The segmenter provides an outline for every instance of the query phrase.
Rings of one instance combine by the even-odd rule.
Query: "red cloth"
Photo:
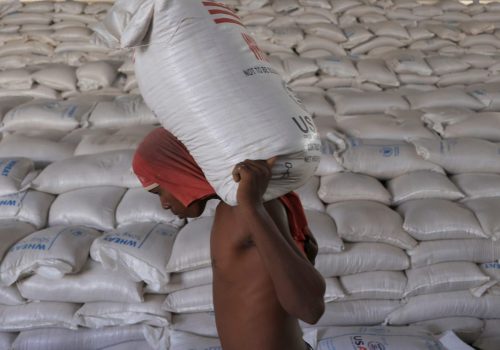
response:
[[[291,234],[294,240],[303,253],[305,253],[305,242],[309,234],[309,230],[306,216],[299,197],[296,193],[290,192],[278,198],[284,206],[286,210]]]
[[[168,191],[186,207],[195,201],[214,195],[215,191],[206,179],[202,171],[184,145],[173,135],[163,128],[156,128],[141,143],[135,153],[132,165],[133,169],[145,189],[151,189],[159,185]],[[304,243],[308,234],[307,222],[301,202],[297,194],[291,192],[279,198],[286,210],[291,234],[299,247],[304,252]]]
[[[136,150],[132,164],[133,169],[143,186],[148,190],[159,185],[168,191],[186,207],[195,201],[215,194],[215,191],[206,179],[202,171],[184,145],[173,135],[165,129],[160,127],[148,134]]]

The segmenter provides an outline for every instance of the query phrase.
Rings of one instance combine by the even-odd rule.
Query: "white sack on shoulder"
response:
[[[321,177],[321,183],[318,192],[318,194],[322,201],[329,203],[334,203],[352,200],[370,200],[389,205],[391,203],[391,199],[390,195],[381,183],[375,178],[362,174],[352,173],[344,172]]]
[[[500,174],[488,173],[466,173],[464,174],[458,174],[451,177],[451,179],[466,196],[467,199],[471,199],[493,197],[500,197]]]
[[[305,210],[306,216],[308,222],[308,226],[311,232],[316,239],[318,244],[318,249],[319,253],[341,253],[344,249],[344,245],[337,232],[337,229],[335,223],[332,218],[325,213],[311,210]]]
[[[177,228],[165,224],[147,223],[140,223],[123,226],[116,230],[107,233],[95,240],[92,245],[90,251],[91,257],[95,260],[100,262],[107,268],[116,271],[120,271],[125,273],[133,280],[138,282],[143,281],[147,284],[149,289],[156,292],[162,291],[169,279],[169,275],[165,269],[170,258],[173,246],[177,233]]]
[[[180,313],[214,311],[212,291],[213,287],[210,283],[209,285],[204,285],[181,290],[168,294],[162,306],[163,309],[171,312]]]
[[[78,310],[79,304],[56,302],[32,302],[24,305],[8,306],[0,306],[0,331],[13,331],[13,332],[32,329],[34,328],[53,327],[72,329],[76,329],[72,322],[74,313]]]
[[[67,226],[65,227],[53,227],[35,232],[24,238],[12,246],[9,251],[5,256],[0,267],[0,280],[5,285],[11,285],[21,277],[30,274],[35,273],[50,278],[60,278],[66,274],[79,272],[87,260],[89,253],[91,243],[99,234],[97,231],[87,228],[75,226]]]
[[[430,240],[449,239],[486,238],[490,237],[482,228],[473,212],[462,204],[442,199],[418,199],[405,202],[398,207],[398,210],[404,218],[404,222],[403,227],[411,236],[420,241]]]
[[[0,158],[0,196],[14,194],[22,190],[23,181],[30,172],[34,170],[34,165],[33,161],[27,158]]]
[[[448,239],[446,240],[440,240],[420,242],[418,246],[408,251],[407,252],[411,259],[411,264],[413,268],[417,267],[444,262],[465,261],[480,263],[488,263],[500,259],[500,244],[487,239]]]
[[[5,221],[15,220],[28,223],[34,225],[38,230],[46,227],[50,207],[53,202],[55,197],[47,193],[30,190],[0,197],[0,225]]]
[[[371,201],[361,200],[340,202],[328,205],[327,212],[335,221],[339,235],[345,240],[353,242],[371,242],[391,244],[403,249],[410,249],[416,246],[417,242],[403,230],[403,220],[399,214],[383,204]]]
[[[132,188],[141,186],[139,181],[133,172],[131,163],[134,151],[125,150],[127,151],[114,151],[91,155],[77,156],[53,163],[46,167],[32,183],[32,187],[40,191],[56,194],[59,194],[73,190],[86,187],[105,186],[116,186]]]
[[[412,144],[402,141],[380,140],[367,140],[350,138],[346,149],[340,151],[336,157],[340,159],[343,167],[353,172],[369,175],[380,179],[387,180],[413,171],[422,170],[427,170],[444,173],[443,169],[438,165],[425,160],[420,157]]]
[[[387,183],[387,187],[393,198],[392,203],[397,205],[409,200],[431,198],[453,200],[451,201],[460,200],[466,196],[450,181],[446,175],[431,171],[414,171],[397,177],[388,181]]]
[[[147,191],[143,188],[134,188],[128,190],[122,198],[116,210],[116,221],[118,227],[136,223],[164,223],[174,227],[179,228],[185,224],[185,220],[179,218],[170,211],[163,208],[157,195],[154,194]]]
[[[74,319],[74,323],[80,326],[91,328],[99,328],[111,326],[139,324],[139,323],[149,325],[156,327],[165,327],[169,325],[171,316],[169,312],[162,310],[161,306],[164,299],[164,295],[145,295],[144,302],[130,303],[108,302],[94,302],[85,304],[75,312]]]
[[[78,274],[73,274],[67,275],[59,279],[48,279],[39,275],[31,276],[17,283],[20,293],[27,299],[41,301],[51,301],[81,303],[102,301],[125,302],[139,302],[143,301],[142,293],[143,291],[143,284],[131,281],[127,275],[118,272],[106,270],[102,265],[89,259],[86,264]]]
[[[500,173],[500,144],[490,142],[485,140],[472,138],[452,138],[443,140],[433,139],[416,139],[410,141],[415,145],[416,151],[420,156],[426,160],[439,165],[444,168],[447,172],[453,174],[477,172],[485,172]]]
[[[138,47],[135,52],[135,71],[141,91],[147,104],[161,120],[162,125],[173,133],[188,149],[222,199],[231,204],[235,205],[237,184],[232,180],[231,171],[235,164],[245,159],[266,159],[276,156],[280,156],[273,170],[274,175],[264,199],[275,198],[300,186],[313,174],[319,162],[320,149],[318,136],[311,118],[291,93],[256,44],[236,15],[231,14],[231,22],[227,17],[209,13],[209,10],[227,9],[225,5],[199,2],[175,2],[161,3],[149,1],[131,5],[124,1],[118,1],[103,22],[105,36],[114,44],[120,43],[120,47]],[[214,103],[214,92],[221,98]],[[176,72],[172,74],[171,66],[177,67]],[[285,165],[292,165],[291,171]],[[213,153],[220,155],[214,159]]]
[[[345,249],[342,253],[322,254],[318,254],[316,261],[316,269],[325,277],[339,276],[365,272],[383,270],[394,271],[406,270],[409,266],[409,259],[405,252],[401,249],[391,245],[380,243],[344,243]]]
[[[405,292],[405,297],[409,297],[417,295],[456,291],[467,290],[489,281],[489,277],[482,272],[475,263],[469,262],[447,262],[416,268],[409,269],[405,271],[408,278],[408,283]]]
[[[171,272],[181,272],[211,266],[210,249],[210,238],[214,217],[201,217],[190,222],[179,231],[176,237],[170,258],[166,267],[166,271]]]
[[[89,187],[66,192],[57,196],[50,209],[49,218],[49,226],[72,225],[78,225],[90,227],[103,231],[113,229],[116,225],[115,213],[118,205],[126,190],[125,188],[113,186],[101,186],[97,187]]]

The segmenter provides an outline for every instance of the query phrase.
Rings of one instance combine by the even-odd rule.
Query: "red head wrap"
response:
[[[186,207],[195,201],[215,194],[215,191],[206,179],[202,171],[184,145],[173,135],[165,129],[160,127],[149,133],[139,146],[134,156],[132,166],[135,173],[144,187],[149,190],[155,187],[160,186],[168,191]]]

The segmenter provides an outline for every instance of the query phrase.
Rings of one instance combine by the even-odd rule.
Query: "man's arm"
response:
[[[314,267],[298,249],[288,233],[282,232],[278,227],[262,203],[262,196],[266,189],[270,176],[269,165],[264,161],[247,161],[236,166],[233,173],[235,180],[239,182],[238,195],[238,205],[235,210],[240,221],[251,235],[259,253],[272,279],[279,300],[283,308],[292,315],[310,324],[316,323],[324,312],[324,303],[325,283],[323,278]]]

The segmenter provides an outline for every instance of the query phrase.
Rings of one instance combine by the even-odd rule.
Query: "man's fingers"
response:
[[[266,162],[269,168],[272,168],[277,160],[278,157],[276,156],[273,157],[268,159],[267,158]]]

